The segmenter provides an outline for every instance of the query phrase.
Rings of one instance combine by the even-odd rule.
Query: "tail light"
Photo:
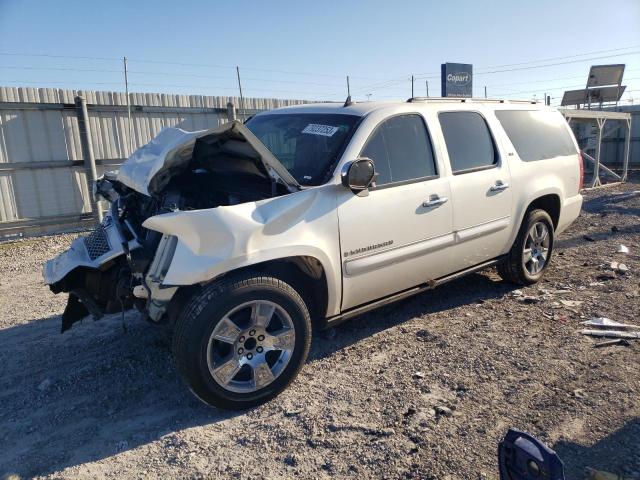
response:
[[[579,167],[579,191],[583,189],[584,183],[584,163],[583,156],[581,152],[578,153]]]

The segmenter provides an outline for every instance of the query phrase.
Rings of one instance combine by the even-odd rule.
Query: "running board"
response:
[[[423,292],[473,273],[477,272],[496,265],[504,258],[500,257],[493,260],[479,264],[474,266],[417,286],[391,295],[367,304],[353,308],[338,315],[324,319],[321,323],[321,328],[330,328],[354,317],[394,302],[399,301]]]

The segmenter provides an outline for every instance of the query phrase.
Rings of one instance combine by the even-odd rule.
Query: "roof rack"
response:
[[[463,103],[469,100],[473,100],[470,98],[448,97],[412,97],[407,100],[408,103],[419,102],[440,102],[459,103]]]
[[[408,103],[421,102],[435,102],[440,103],[444,102],[451,103],[464,103],[468,102],[491,103],[514,103],[537,104],[540,102],[529,100],[512,100],[498,99],[476,98],[445,97],[412,97],[407,100]]]

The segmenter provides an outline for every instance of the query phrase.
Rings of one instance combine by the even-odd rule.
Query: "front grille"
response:
[[[103,226],[99,225],[90,235],[84,238],[85,247],[91,260],[94,260],[108,252],[110,248],[107,235]]]

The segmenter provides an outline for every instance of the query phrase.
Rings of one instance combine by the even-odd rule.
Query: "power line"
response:
[[[250,70],[267,72],[274,73],[279,73],[289,75],[312,76],[319,76],[337,78],[344,78],[345,75],[331,74],[322,73],[314,72],[299,72],[283,70],[268,69],[255,67],[243,67],[244,70]],[[376,77],[354,76],[350,75],[350,78],[354,78],[372,80],[380,80],[380,78]]]
[[[563,60],[601,53],[616,52],[640,47],[640,45],[632,45],[615,49],[599,50],[566,56],[552,57],[531,61],[481,67],[476,68],[479,70],[519,66],[558,60]],[[111,61],[121,61],[121,57],[85,56],[44,54],[13,52],[0,52],[0,55],[19,57],[35,57]],[[209,68],[225,68],[234,69],[235,65],[178,62],[138,58],[134,58],[129,61],[142,63],[200,67]],[[316,76],[343,78],[345,75],[329,74],[322,72],[305,72],[254,67],[243,67],[243,69],[291,75]],[[560,64],[551,64],[503,70],[476,72],[476,75],[498,73],[533,68],[542,68],[548,66],[555,66]],[[562,63],[574,63],[605,58],[621,56],[639,53],[638,50],[614,55],[577,60]],[[439,72],[416,74],[416,78],[422,78],[439,76]],[[390,81],[374,77],[354,76],[350,78],[373,79],[385,83]],[[373,84],[362,88],[374,88]]]
[[[190,88],[228,90],[236,91],[238,87],[226,87],[214,85],[177,84],[159,83],[150,83],[130,82],[130,85],[141,86],[154,86],[161,87],[184,88]],[[308,94],[309,92],[305,90],[299,90],[263,88],[254,88],[245,86],[243,90],[254,91],[276,92],[285,93],[295,93]]]
[[[312,82],[293,80],[277,80],[264,78],[248,77],[243,77],[243,81],[257,81],[269,83],[291,84],[298,85],[326,86],[333,87],[341,86],[340,84],[334,83]],[[178,76],[192,78],[210,78],[234,80],[232,76],[208,75],[175,73],[171,72],[140,71],[134,70],[129,70],[129,73],[151,75],[174,76]]]
[[[242,66],[243,70],[263,71],[264,72],[277,73],[289,75],[312,76],[318,76],[336,78],[343,78],[345,75],[335,74],[329,74],[322,72],[305,72],[264,68],[258,67],[252,67]],[[130,60],[141,63],[160,64],[184,66],[189,66],[209,68],[228,68],[235,69],[236,66],[213,64],[189,63],[156,60],[134,59]],[[371,79],[375,80],[377,77],[351,76],[351,78]]]
[[[188,88],[226,90],[234,91],[238,89],[234,87],[224,87],[212,85],[196,85],[186,84],[182,85],[178,84],[150,83],[135,83],[129,82],[130,86],[144,87],[149,86],[163,87],[180,88]],[[67,85],[71,83],[67,81],[48,81],[44,82],[40,81],[16,80],[0,80],[0,84],[15,84],[19,85],[26,84],[34,84],[38,85],[49,84],[61,85],[62,84]],[[122,82],[82,82],[83,85],[90,86],[122,85]],[[258,91],[288,93],[308,93],[308,92],[289,90],[257,89],[250,88],[249,91]],[[81,90],[84,88],[75,88],[71,87],[72,90]],[[147,94],[151,92],[143,92]],[[161,92],[153,92],[157,94]],[[132,93],[139,93],[137,92],[129,92]],[[47,88],[46,86],[41,88]]]
[[[9,84],[35,84],[42,85],[43,83],[50,84],[65,84],[67,85],[74,82],[64,81],[40,81],[18,80],[0,80],[0,83]],[[122,85],[122,82],[81,82],[85,85]],[[47,88],[46,86],[41,88]]]
[[[7,52],[0,52],[0,55],[5,56],[13,56],[34,57],[57,58],[77,59],[90,60],[116,61],[121,61],[121,58],[109,57],[87,56],[72,56],[64,55],[42,54],[27,53]]]
[[[585,56],[608,52],[620,52],[640,47],[640,45],[634,45],[614,49],[600,50],[566,56],[552,57],[538,60],[483,67],[478,67],[477,75],[483,75],[541,68],[638,54],[640,50],[628,51],[621,53],[578,59]],[[15,70],[42,70],[99,73],[121,73],[121,70],[93,68],[78,68],[69,66],[51,67],[9,65],[0,68]],[[401,83],[408,82],[409,74],[384,80],[378,78],[376,82],[353,88],[354,92],[360,93],[397,88]],[[0,55],[14,57],[63,58],[68,59],[110,61],[121,61],[121,58],[96,56],[79,56],[10,52],[0,52]],[[194,73],[161,72],[141,70],[128,71],[135,75],[147,75],[201,78],[232,79],[231,75],[213,75]],[[282,80],[268,78],[250,77],[244,80],[276,84],[306,85],[324,87],[338,87],[342,84],[306,81]],[[134,62],[142,63],[187,66],[207,68],[235,69],[235,66],[214,64],[177,62],[145,59],[133,59]],[[344,78],[340,75],[315,72],[304,72],[254,67],[243,67],[244,70],[250,70],[292,75],[339,78]],[[233,88],[210,85],[181,85],[166,83],[135,83],[141,85],[186,88],[216,88],[228,90]],[[486,85],[490,87],[512,85],[526,85],[545,82],[548,80],[531,80],[533,81]],[[117,85],[121,82],[82,82],[87,84],[100,85]],[[422,79],[439,77],[439,73],[428,74],[420,74],[415,77]],[[283,90],[261,89],[251,90],[266,91],[295,92],[290,90]],[[554,61],[556,60],[566,60],[558,63],[547,63],[540,65],[532,65],[537,63]],[[367,77],[349,76],[353,79],[372,79],[376,77]],[[549,81],[573,78],[580,78],[576,77],[560,77]],[[336,92],[326,95],[332,97],[340,93]],[[23,81],[23,83],[41,83],[43,82]],[[506,95],[518,94],[520,92],[511,92]],[[47,83],[66,83],[56,81]]]
[[[59,58],[85,60],[116,61],[120,62],[122,58],[111,57],[89,56],[59,55],[13,52],[0,52],[0,56],[27,57],[54,58]],[[142,58],[127,58],[131,62],[184,66],[203,68],[208,68],[235,69],[235,65],[210,64],[206,63],[194,63],[144,59]],[[264,68],[258,67],[243,67],[244,70],[250,70],[284,74],[289,75],[312,76],[319,76],[337,78],[344,78],[343,74],[329,74],[322,72],[305,72]],[[380,80],[380,77],[350,76],[356,78],[372,80]]]
[[[585,84],[579,84],[575,85],[571,85],[556,87],[541,87],[537,89],[532,90],[532,89],[516,92],[500,93],[494,95],[498,96],[507,96],[519,94],[533,93],[537,93],[542,91],[546,91],[565,90],[570,88],[574,88],[583,87]],[[626,81],[640,80],[640,77],[627,78]]]
[[[474,75],[482,75],[496,73],[501,73],[511,71],[525,70],[553,66],[564,65],[570,63],[577,63],[584,62],[601,59],[634,54],[640,53],[640,49],[639,51],[628,52],[621,54],[604,56],[602,57],[592,57],[585,59],[549,64],[525,67],[521,67],[512,69],[498,70],[476,73],[474,71]],[[395,84],[391,84],[379,86],[371,89],[375,90],[377,89],[380,90],[390,88],[401,82],[395,82]],[[439,78],[437,77],[415,77],[423,79],[427,78]],[[528,82],[524,82],[525,84]]]
[[[640,50],[637,51],[627,52],[619,54],[596,57],[592,57],[583,59],[550,64],[538,65],[499,70],[479,72],[478,73],[474,72],[474,75],[482,75],[496,73],[501,73],[511,71],[516,71],[562,65],[569,63],[578,63],[607,58],[631,55],[633,54],[640,53]],[[381,90],[390,88],[406,80],[406,76],[398,80],[392,79],[385,84],[381,84],[374,86],[364,87],[370,90]],[[568,59],[586,55],[588,54],[579,54],[577,55],[562,57],[554,57],[551,59],[559,59],[563,58]],[[618,51],[636,47],[636,46],[624,48],[592,52],[590,52],[591,54],[600,52],[611,51]],[[439,78],[440,74],[433,74],[433,76],[416,76],[416,78],[424,79],[429,78]],[[538,63],[543,60],[537,60],[539,61],[523,62],[510,65],[524,65],[528,63]],[[493,67],[479,67],[482,68],[499,68],[502,66],[495,66]],[[361,89],[355,89],[359,91]]]
[[[157,87],[184,88],[211,89],[236,91],[238,87],[230,87],[217,85],[203,84],[185,84],[163,83],[137,82],[129,82],[130,86],[146,87],[150,86]],[[281,93],[300,93],[305,94],[310,93],[307,91],[286,89],[258,88],[250,87],[246,90],[253,91],[280,92]],[[63,82],[54,82],[57,83],[65,83]],[[34,82],[38,84],[42,82]],[[120,85],[121,83],[113,83]],[[48,83],[54,83],[53,81]]]
[[[225,79],[234,80],[233,75],[207,75],[183,73],[149,71],[129,70],[129,73],[136,74],[170,76],[177,76],[191,78],[206,78]],[[248,77],[244,77],[243,80],[250,81],[257,81],[269,83],[276,83],[300,85],[325,86],[336,87],[341,84],[333,83],[313,82],[293,80],[277,80],[264,78]]]
[[[66,66],[62,67],[36,67],[26,66],[4,65],[0,65],[0,69],[6,69],[29,70],[35,70],[68,71],[83,72],[116,73],[122,73],[122,70],[96,69],[86,69],[70,67]]]
[[[1,65],[0,69],[37,70],[65,71],[103,73],[122,73],[122,70],[102,69],[90,69],[76,68],[68,66],[60,67],[40,67],[5,65]],[[191,78],[207,78],[226,79],[233,80],[232,76],[210,75],[188,74],[169,72],[147,71],[133,71],[129,70],[129,74],[171,76],[177,76]],[[257,81],[269,83],[275,83],[299,85],[324,86],[337,87],[341,85],[333,83],[278,80],[250,77],[244,79],[247,81]],[[385,89],[407,81],[407,77],[398,77],[391,80],[361,87],[354,89],[354,91],[361,92],[368,90]],[[488,84],[487,87],[492,87],[514,85],[526,85],[536,83],[542,83],[566,79],[580,78],[583,76],[573,76],[569,77],[560,77],[548,79],[519,82],[514,82],[502,84]],[[626,72],[638,71],[639,69],[631,69]]]
[[[543,62],[559,60],[564,59],[569,59],[578,57],[591,55],[610,52],[614,52],[618,51],[627,50],[640,47],[640,45],[633,45],[631,46],[613,49],[593,51],[580,54],[577,54],[568,56],[552,57],[544,59],[517,63],[499,65],[488,67],[483,68],[499,68],[532,64],[533,63],[539,63]]]
[[[567,56],[555,57],[549,57],[549,58],[509,64],[496,65],[481,67],[477,67],[475,74],[479,74],[494,73],[492,72],[478,72],[477,70],[491,69],[534,64],[558,60],[569,59],[602,53],[622,51],[640,47],[640,45],[633,45],[631,46],[606,50],[600,50]],[[421,77],[426,75],[433,76],[439,76],[441,72],[429,72],[420,74],[416,76]],[[595,59],[605,58],[613,56],[623,56],[629,54],[636,53],[638,52],[627,52],[619,55],[609,55],[606,57],[598,57]],[[587,61],[591,59],[583,59],[582,61]],[[518,68],[513,70],[519,70]]]
[[[498,97],[534,93],[539,93],[545,91],[564,90],[562,89],[576,88],[584,86],[584,84],[579,84],[575,85],[570,85],[555,87],[544,87],[544,86],[513,92],[504,92],[493,94],[494,97]],[[564,78],[555,78],[553,79],[537,81],[536,83],[548,82],[555,80],[561,80]],[[640,77],[634,77],[630,78],[625,78],[625,81],[632,81],[640,79]],[[386,96],[380,96],[377,98],[395,98],[392,96],[388,95]],[[566,77],[563,79],[577,78],[581,78],[585,76],[577,76],[573,77]],[[628,71],[639,71],[640,69],[633,69]],[[382,87],[379,89],[389,88],[392,86]],[[522,82],[521,83],[527,84],[531,82]],[[498,85],[486,85],[489,87]]]
[[[411,77],[406,75],[401,77],[396,77],[382,82],[378,82],[370,85],[367,85],[353,89],[354,92],[369,92],[373,90],[380,89],[389,88],[403,82],[409,82]],[[333,97],[339,94],[339,92],[335,92],[328,95],[324,98]]]
[[[91,69],[77,68],[69,66],[57,67],[37,67],[27,66],[5,65],[0,65],[0,69],[32,70],[53,71],[93,72],[94,73],[117,73],[121,74],[123,70],[99,69]],[[205,78],[226,79],[233,80],[232,75],[207,75],[184,73],[134,70],[128,70],[129,74],[151,75],[170,76],[175,76],[191,78]],[[293,80],[278,80],[262,78],[249,77],[244,80],[258,81],[270,83],[295,84],[305,85],[337,87],[341,84],[333,83],[312,82]]]
[[[559,80],[563,80],[579,78],[584,78],[587,76],[583,74],[584,75],[578,75],[567,77],[558,77],[542,79],[538,80],[534,80],[519,82],[512,82],[500,84],[487,84],[486,87],[496,87],[514,85],[525,85],[535,83],[542,83],[554,81]],[[635,72],[640,71],[640,67],[636,69],[625,69],[625,73]]]
[[[556,66],[575,63],[581,63],[590,61],[595,60],[606,59],[614,57],[626,56],[640,53],[640,49],[636,51],[634,51],[621,54],[609,55],[596,57],[592,57],[584,59],[554,63],[544,64],[545,65],[529,66],[521,67],[510,69],[497,70],[481,72],[476,75],[485,75],[490,74],[507,72],[514,71],[526,70],[538,68],[543,68],[552,66]]]

